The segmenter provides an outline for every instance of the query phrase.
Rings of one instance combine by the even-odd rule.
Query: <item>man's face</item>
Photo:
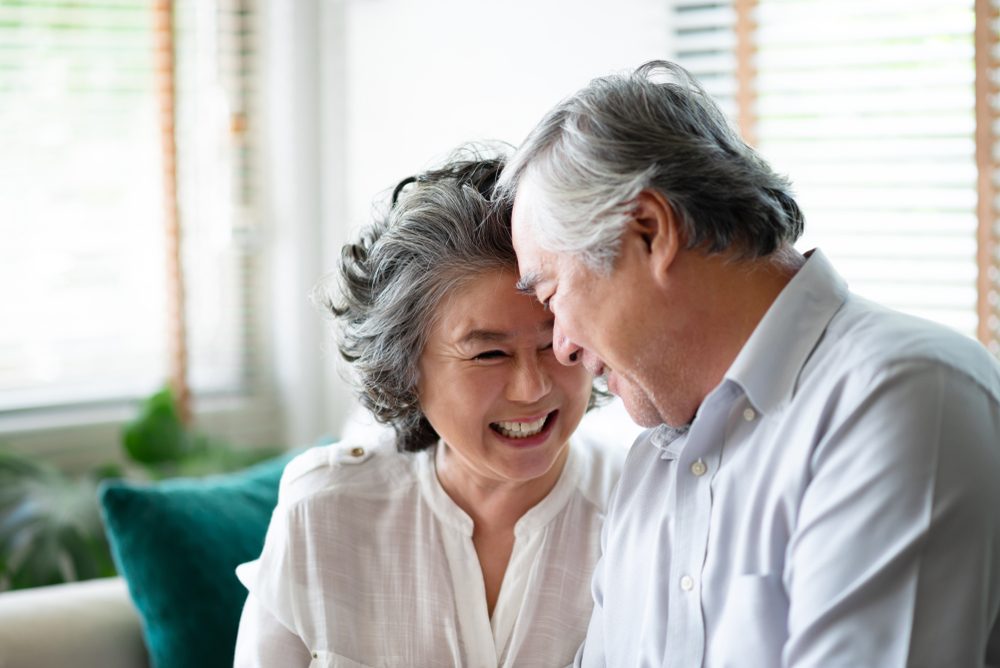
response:
[[[539,247],[535,231],[536,192],[528,180],[518,188],[513,211],[512,233],[521,277],[519,284],[523,291],[533,293],[554,314],[553,345],[557,358],[565,365],[582,364],[594,375],[606,374],[609,389],[620,397],[633,420],[642,426],[651,427],[667,421],[657,405],[653,383],[657,364],[650,357],[654,344],[643,332],[643,313],[648,309],[646,277],[631,254],[623,253],[607,276],[592,269],[575,256],[547,251]]]

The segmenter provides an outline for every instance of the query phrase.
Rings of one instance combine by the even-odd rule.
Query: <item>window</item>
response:
[[[997,353],[995,315],[997,299],[979,278],[985,240],[977,214],[976,19],[973,0],[900,0],[825,2],[818,0],[736,0],[732,2],[676,3],[675,14],[711,13],[717,18],[701,29],[723,34],[708,48],[718,66],[714,78],[725,81],[723,102],[748,138],[779,172],[789,175],[808,220],[800,249],[819,246],[829,255],[855,292],[892,307],[941,322],[980,339]],[[675,54],[680,63],[694,62],[696,76],[706,54],[695,60],[680,47]],[[989,318],[980,303],[993,299],[993,334],[986,331]],[[684,23],[677,21],[678,45],[683,46]],[[745,31],[737,29],[743,16]]]
[[[146,2],[89,7],[5,0],[0,7],[0,97],[0,207],[0,238],[7,240],[0,249],[0,303],[4,304],[0,341],[0,411],[135,395],[165,378],[165,313],[159,295],[164,294],[159,149],[153,69],[152,14]]]
[[[257,350],[251,299],[255,265],[256,190],[252,130],[253,6],[246,0],[151,2],[147,0],[0,0],[0,173],[0,305],[0,414],[137,398],[153,392],[167,380],[172,339],[186,342],[189,385],[202,395],[246,392],[252,389]],[[170,279],[165,222],[174,204],[168,178],[173,166],[163,147],[176,139],[176,201],[181,227],[183,275]],[[158,11],[171,5],[176,58],[171,91],[157,55]],[[170,312],[171,282],[183,287],[185,318]],[[161,113],[173,96],[172,115]]]
[[[674,34],[674,59],[688,69],[714,98],[732,119],[739,117],[736,105],[736,12],[731,2],[696,0],[675,0],[672,19]]]

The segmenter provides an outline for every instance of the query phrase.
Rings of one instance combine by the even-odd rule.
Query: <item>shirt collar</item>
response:
[[[421,493],[425,500],[439,520],[446,525],[469,537],[473,534],[474,524],[472,519],[454,502],[441,485],[436,473],[435,460],[436,452],[440,445],[440,441],[433,446],[419,452],[415,455],[417,462],[417,472]]]
[[[765,414],[781,406],[791,398],[801,369],[826,329],[830,321],[846,300],[848,293],[847,285],[819,249],[807,253],[807,260],[778,296],[739,353],[725,376],[742,387],[750,402],[759,413]]]
[[[675,427],[665,424],[661,424],[648,432],[649,442],[655,447],[662,451],[661,459],[675,459],[677,458],[685,440],[683,437],[688,433],[690,425],[684,425],[679,427]]]

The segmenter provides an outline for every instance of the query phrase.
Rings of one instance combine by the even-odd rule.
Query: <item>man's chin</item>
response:
[[[663,423],[663,419],[648,398],[629,383],[620,381],[613,373],[608,376],[608,389],[622,400],[625,410],[636,424],[645,428],[657,427]]]
[[[631,419],[639,426],[645,428],[652,428],[660,426],[663,422],[649,411],[635,410],[626,402],[625,407]]]

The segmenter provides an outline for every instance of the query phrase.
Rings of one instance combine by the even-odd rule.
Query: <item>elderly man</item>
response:
[[[530,135],[503,173],[501,189],[514,199],[513,232],[523,290],[532,292],[555,316],[554,348],[560,360],[602,374],[637,422],[650,428],[634,444],[603,530],[603,556],[593,582],[595,608],[578,666],[872,666],[982,666],[1000,604],[1000,365],[977,343],[942,327],[885,309],[853,295],[819,249],[802,255],[793,248],[804,222],[787,182],[735,134],[716,105],[681,67],[654,61],[629,74],[598,79],[554,108]]]

